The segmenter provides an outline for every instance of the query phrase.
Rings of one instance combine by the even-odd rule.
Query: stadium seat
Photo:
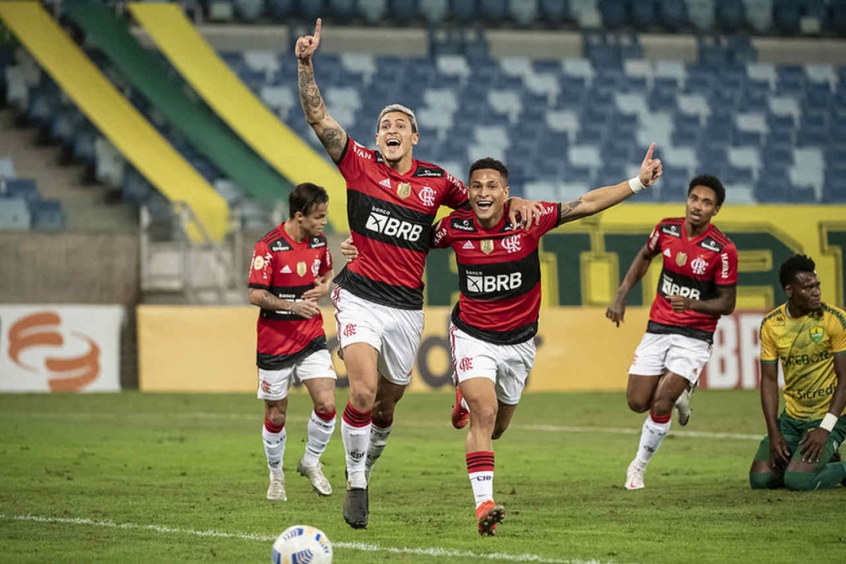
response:
[[[507,14],[507,0],[478,0],[479,4],[480,14],[488,23],[496,25],[502,23]]]
[[[11,157],[0,157],[0,179],[16,178],[15,168],[13,161]]]
[[[26,201],[21,198],[0,197],[0,230],[29,230],[31,226],[31,215]]]
[[[389,0],[389,6],[392,19],[396,22],[402,25],[407,25],[411,23],[416,14],[415,0]]]
[[[208,0],[208,12],[209,20],[217,22],[227,22],[233,20],[234,10],[233,4],[228,0]]]
[[[744,0],[745,9],[747,21],[751,28],[759,33],[767,33],[772,25],[773,13],[773,0]]]
[[[303,18],[310,22],[324,15],[327,11],[326,0],[309,0],[306,2],[299,2],[299,15]]]
[[[341,21],[348,20],[354,16],[356,7],[355,4],[355,0],[328,0],[328,13],[335,18]]]
[[[775,0],[773,8],[773,15],[776,26],[783,32],[790,35],[797,34],[800,29],[801,7],[800,3],[794,0]]]
[[[236,15],[242,20],[246,22],[256,22],[260,17],[264,8],[264,0],[234,0],[234,10]]]
[[[718,22],[724,29],[732,32],[741,28],[746,20],[743,3],[737,0],[717,0],[716,11],[716,17]]]
[[[508,13],[513,20],[520,26],[527,27],[534,24],[538,17],[538,0],[508,0]]]
[[[368,25],[377,25],[381,24],[387,13],[387,0],[358,0],[358,13]]]
[[[645,31],[656,23],[658,6],[662,2],[659,0],[637,0],[632,2],[630,7],[631,11],[631,23],[640,31]]]
[[[418,5],[419,12],[428,25],[433,26],[442,24],[445,20],[449,12],[449,0],[419,0]]]
[[[558,26],[566,20],[570,18],[570,8],[568,0],[539,0],[539,6],[540,20],[554,27]]]
[[[468,23],[474,20],[477,16],[477,4],[476,0],[451,0],[451,9],[452,15],[459,23]]]
[[[629,21],[629,16],[630,4],[629,0],[600,0],[599,4],[599,8],[602,15],[603,26],[608,29],[617,29],[621,27]],[[640,0],[636,3],[645,2],[650,0]]]
[[[61,231],[65,229],[66,219],[59,200],[41,200],[30,203],[31,221],[31,228],[36,230],[51,231]]]
[[[683,0],[659,0],[657,9],[658,19],[664,27],[673,32],[677,31],[685,25],[688,21],[686,5]]]
[[[698,31],[711,31],[714,25],[715,19],[715,6],[713,0],[686,0],[688,16],[690,21]]]

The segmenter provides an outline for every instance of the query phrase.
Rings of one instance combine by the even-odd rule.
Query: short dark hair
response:
[[[795,281],[796,275],[800,272],[816,272],[815,263],[809,256],[802,254],[796,254],[783,262],[779,270],[779,279],[782,289]]]
[[[329,199],[326,190],[322,187],[309,182],[305,182],[298,185],[293,189],[289,197],[289,218],[293,219],[298,211],[306,216],[312,212],[314,207],[328,202]]]
[[[725,189],[721,181],[716,176],[705,174],[697,176],[690,181],[688,192],[688,197],[696,186],[704,186],[710,188],[715,192],[716,198],[716,205],[721,206],[725,200]]]
[[[468,176],[468,180],[476,170],[485,169],[490,169],[498,171],[506,182],[507,183],[509,176],[509,172],[506,166],[499,160],[490,157],[486,157],[476,161],[471,165]]]

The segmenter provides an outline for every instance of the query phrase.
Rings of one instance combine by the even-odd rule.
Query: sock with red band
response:
[[[494,452],[477,451],[466,455],[467,468],[475,500],[475,504],[477,508],[484,502],[493,499]]]
[[[262,431],[262,438],[268,467],[272,476],[278,477],[282,477],[282,466],[287,434],[283,424],[275,424],[266,418]]]
[[[644,468],[648,463],[661,445],[664,438],[670,429],[671,423],[671,414],[659,416],[651,412],[642,426],[642,433],[636,458]]]
[[[320,457],[325,450],[330,440],[336,425],[336,411],[334,410],[326,413],[313,411],[310,417],[307,428],[308,437],[305,452],[302,459],[302,464],[307,467],[317,466],[319,462]]]
[[[342,416],[341,433],[346,455],[346,466],[348,474],[348,488],[366,488],[365,467],[367,451],[370,437],[372,416],[372,411],[360,412],[348,403]]]

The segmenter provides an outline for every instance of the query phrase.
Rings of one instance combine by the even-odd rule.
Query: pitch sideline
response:
[[[0,512],[0,519],[13,521],[83,525],[113,529],[150,531],[165,534],[180,534],[201,537],[228,538],[272,543],[277,537],[252,533],[233,533],[211,530],[199,530],[151,524],[119,523],[108,520],[97,520],[82,518],[47,517],[29,514],[21,515],[7,515]],[[440,548],[432,548],[386,547],[374,544],[353,542],[333,542],[333,548],[370,552],[383,552],[399,554],[457,558],[473,558],[512,562],[529,562],[543,564],[597,564],[597,561],[551,559],[532,554],[480,553]]]

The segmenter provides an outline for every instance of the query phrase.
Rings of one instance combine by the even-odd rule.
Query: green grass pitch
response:
[[[693,398],[693,419],[685,429],[675,425],[646,473],[646,489],[629,493],[623,487],[626,468],[635,453],[643,416],[628,412],[623,393],[527,394],[519,406],[511,429],[496,444],[495,498],[506,507],[506,520],[496,538],[480,538],[475,531],[472,497],[464,460],[464,433],[449,426],[450,394],[410,394],[400,403],[389,445],[372,475],[369,529],[355,532],[343,522],[343,451],[338,429],[322,460],[336,494],[320,499],[294,468],[304,449],[309,399],[300,393],[291,397],[285,462],[288,502],[266,501],[267,474],[261,442],[262,404],[249,395],[163,395],[132,392],[113,395],[0,395],[0,562],[269,562],[272,539],[291,524],[309,524],[323,529],[335,545],[335,563],[454,562],[846,562],[845,488],[807,494],[750,490],[746,474],[764,427],[757,391],[698,391]],[[348,391],[339,389],[338,404],[342,411]]]

